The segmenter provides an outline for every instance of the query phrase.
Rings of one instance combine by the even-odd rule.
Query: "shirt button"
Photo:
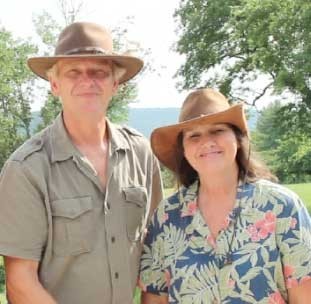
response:
[[[118,272],[115,272],[115,279],[118,279],[119,277],[119,276]]]
[[[113,237],[115,236],[111,237],[111,242],[114,243],[115,241],[115,237]]]

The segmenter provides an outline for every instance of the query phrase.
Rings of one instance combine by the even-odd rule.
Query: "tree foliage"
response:
[[[175,15],[180,21],[179,31],[180,38],[177,44],[177,51],[186,56],[186,63],[180,67],[178,74],[183,78],[183,88],[189,88],[199,86],[218,86],[227,96],[236,96],[248,90],[251,83],[260,75],[265,75],[267,82],[260,92],[255,88],[257,92],[251,103],[255,104],[265,93],[267,89],[271,88],[278,93],[288,90],[297,95],[310,107],[311,101],[310,81],[311,65],[310,57],[311,49],[311,2],[302,0],[198,0],[181,0],[179,9],[176,10]]]
[[[33,75],[26,66],[26,60],[28,56],[36,51],[36,47],[27,41],[19,40],[14,39],[11,33],[2,28],[0,30],[0,118],[0,168],[2,167],[6,159],[18,145],[31,135],[31,103],[33,99]]]
[[[293,105],[295,104],[282,105],[277,102],[268,106],[262,113],[258,120],[256,130],[253,135],[254,142],[263,157],[282,182],[293,183],[311,181],[311,123],[310,118],[311,114],[309,109],[305,104]]]
[[[224,94],[237,101],[238,97],[253,97],[247,102],[256,106],[260,100],[267,92],[285,96],[287,99],[285,104],[276,103],[264,110],[259,121],[255,135],[257,148],[282,181],[302,181],[310,178],[310,142],[311,78],[311,63],[310,59],[311,49],[311,2],[302,0],[181,0],[180,6],[175,13],[175,17],[179,19],[180,23],[179,29],[180,37],[176,47],[178,52],[185,55],[186,60],[177,73],[182,79],[181,86],[185,88],[204,86],[218,87]]]

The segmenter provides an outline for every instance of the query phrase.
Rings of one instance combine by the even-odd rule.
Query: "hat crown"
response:
[[[55,56],[64,55],[69,55],[90,53],[94,53],[113,54],[113,41],[111,36],[109,32],[105,28],[93,23],[85,22],[75,22],[66,27],[60,34],[55,50]]]
[[[179,118],[179,122],[183,122],[189,120],[203,116],[217,113],[226,110],[231,107],[226,97],[219,92],[209,88],[207,89],[200,89],[193,92],[187,97],[182,106]]]

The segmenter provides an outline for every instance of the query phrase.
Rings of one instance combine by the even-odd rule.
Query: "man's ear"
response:
[[[51,92],[52,93],[54,97],[58,97],[59,95],[59,87],[57,81],[51,77],[49,77],[49,80]]]
[[[117,93],[119,85],[119,81],[118,80],[114,80],[114,83],[112,91],[114,97]]]

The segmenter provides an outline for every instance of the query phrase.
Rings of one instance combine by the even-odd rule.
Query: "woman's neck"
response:
[[[232,192],[236,191],[237,186],[238,182],[238,167],[236,163],[232,169],[225,172],[220,172],[217,174],[211,174],[200,176],[200,188],[199,193],[203,194],[207,196],[225,196]]]

